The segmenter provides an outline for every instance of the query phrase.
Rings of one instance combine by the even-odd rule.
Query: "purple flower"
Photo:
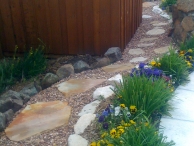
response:
[[[162,70],[154,69],[153,71],[153,75],[156,76],[161,76],[162,74]]]
[[[104,115],[103,115],[101,115],[98,120],[98,122],[102,123],[103,121],[104,123],[105,117]]]
[[[102,112],[102,115],[107,116],[109,115],[109,112],[105,110]]]
[[[103,126],[103,128],[107,130],[108,128],[108,123],[104,123]]]
[[[145,63],[140,63],[139,66],[140,69],[143,69],[145,65]]]

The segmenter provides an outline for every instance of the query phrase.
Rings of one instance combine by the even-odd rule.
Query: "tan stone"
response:
[[[165,23],[161,22],[162,23],[155,23],[152,25],[156,27],[160,26],[164,26],[168,24],[169,23]]]
[[[139,49],[140,48],[149,47],[154,45],[154,43],[146,43],[148,44],[144,43],[146,44],[138,44]]]
[[[144,38],[139,41],[142,42],[140,43],[145,42],[153,41],[159,38],[154,37],[152,38]]]
[[[64,82],[58,85],[58,90],[63,93],[66,97],[70,97],[72,95],[78,94],[86,91],[100,84],[106,80],[104,79],[71,79],[69,80]]]
[[[144,2],[143,4],[143,8],[147,8],[155,5],[154,3],[150,2]]]
[[[105,72],[110,73],[123,71],[128,70],[130,70],[135,66],[130,63],[125,63],[125,64],[111,65],[107,66],[102,68]]]
[[[160,21],[153,21],[149,24],[155,24],[160,23]]]
[[[174,38],[182,42],[184,42],[186,38],[187,34],[187,32],[183,29],[179,20],[177,19],[174,24],[174,30],[173,34]]]
[[[185,31],[190,31],[194,30],[194,22],[192,17],[191,16],[187,16],[182,20],[181,24]]]
[[[165,30],[163,29],[157,28],[153,28],[155,29],[150,30],[145,34],[150,35],[159,35],[165,33]]]
[[[180,10],[184,12],[187,12],[194,11],[194,0],[177,0],[177,6],[178,10]]]
[[[142,49],[136,48],[138,49],[130,49],[128,53],[131,55],[136,55],[145,54],[145,53]]]
[[[164,46],[166,47],[161,47],[154,50],[155,53],[160,54],[167,53],[169,51],[169,47],[171,46]]]
[[[41,102],[34,104],[28,105],[11,123],[6,129],[5,132],[7,136],[10,140],[17,141],[19,141],[28,138],[33,135],[38,134],[46,130],[50,130],[60,126],[65,125],[67,124],[71,113],[71,107],[66,104],[68,103],[64,102],[58,101],[53,101],[51,102]]]

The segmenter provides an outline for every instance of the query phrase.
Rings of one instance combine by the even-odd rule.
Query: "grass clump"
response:
[[[44,46],[41,45],[36,48],[32,48],[27,52],[26,52],[22,58],[16,58],[15,55],[11,58],[3,59],[0,63],[0,92],[3,92],[4,90],[18,81],[28,79],[37,75],[44,71],[46,68],[46,59],[44,55]],[[17,47],[16,48],[17,50]]]
[[[143,111],[145,111],[146,116],[151,119],[151,115],[155,112],[157,112],[163,114],[169,115],[170,106],[168,103],[172,96],[172,91],[171,93],[170,88],[167,87],[167,83],[164,80],[160,78],[156,79],[153,81],[154,78],[148,78],[144,76],[135,76],[131,77],[127,76],[123,78],[123,82],[120,87],[118,85],[114,91],[116,95],[119,99],[117,101],[121,104],[125,104],[128,108],[132,105],[136,106],[138,110]]]
[[[158,68],[164,71],[167,76],[172,76],[173,81],[175,82],[175,86],[177,86],[188,80],[188,76],[189,74],[188,69],[189,71],[189,66],[187,64],[184,59],[184,57],[180,57],[176,52],[177,51],[171,48],[169,50],[169,54],[164,54],[159,60],[155,60],[155,62],[159,62],[160,64],[160,66]]]

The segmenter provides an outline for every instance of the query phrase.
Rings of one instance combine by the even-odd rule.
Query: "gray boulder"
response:
[[[12,104],[13,106],[12,99],[13,98],[8,97],[8,98],[1,100],[0,101],[0,112],[2,112],[2,113],[7,111],[8,110],[13,107]]]
[[[15,112],[19,110],[23,107],[23,101],[18,99],[12,99],[12,106],[11,110],[12,108],[14,112]]]
[[[11,90],[8,91],[2,95],[1,95],[0,99],[5,99],[9,98],[9,97],[13,99],[17,99],[22,100],[29,97],[28,95],[21,93]]]
[[[10,109],[4,113],[6,119],[6,123],[11,121],[13,119],[14,113],[12,109]]]
[[[45,89],[49,87],[53,84],[59,81],[59,77],[56,75],[52,73],[47,73],[43,79],[41,83],[42,89]]]
[[[111,62],[112,63],[117,61],[121,59],[122,57],[121,49],[118,47],[111,47],[111,49],[110,47],[104,55],[105,56],[109,58]]]
[[[77,61],[74,65],[73,64],[75,72],[78,73],[83,71],[86,70],[90,69],[90,66],[85,62],[81,60]]]
[[[4,130],[6,127],[6,118],[4,114],[0,113],[0,132]]]
[[[58,75],[59,79],[62,79],[68,77],[72,74],[74,73],[74,67],[70,64],[66,64],[62,66],[57,70],[56,74]]]
[[[19,93],[24,94],[29,96],[33,96],[37,94],[38,93],[34,85],[34,83],[31,83],[29,84],[20,91]]]
[[[99,60],[95,63],[94,62],[91,66],[91,68],[96,69],[94,68],[98,68],[109,65],[110,63],[111,65],[111,62],[109,58],[107,57],[105,57]]]

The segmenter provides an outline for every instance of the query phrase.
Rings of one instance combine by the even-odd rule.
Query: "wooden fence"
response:
[[[82,54],[101,55],[110,47],[119,46],[123,50],[134,34],[142,20],[142,0],[0,0],[0,38],[1,48],[3,53],[13,53],[15,45],[19,45],[19,52],[23,52],[24,48],[28,48],[30,46],[35,46],[39,44],[38,37],[49,47],[48,54],[61,55],[69,54],[70,55]]]

